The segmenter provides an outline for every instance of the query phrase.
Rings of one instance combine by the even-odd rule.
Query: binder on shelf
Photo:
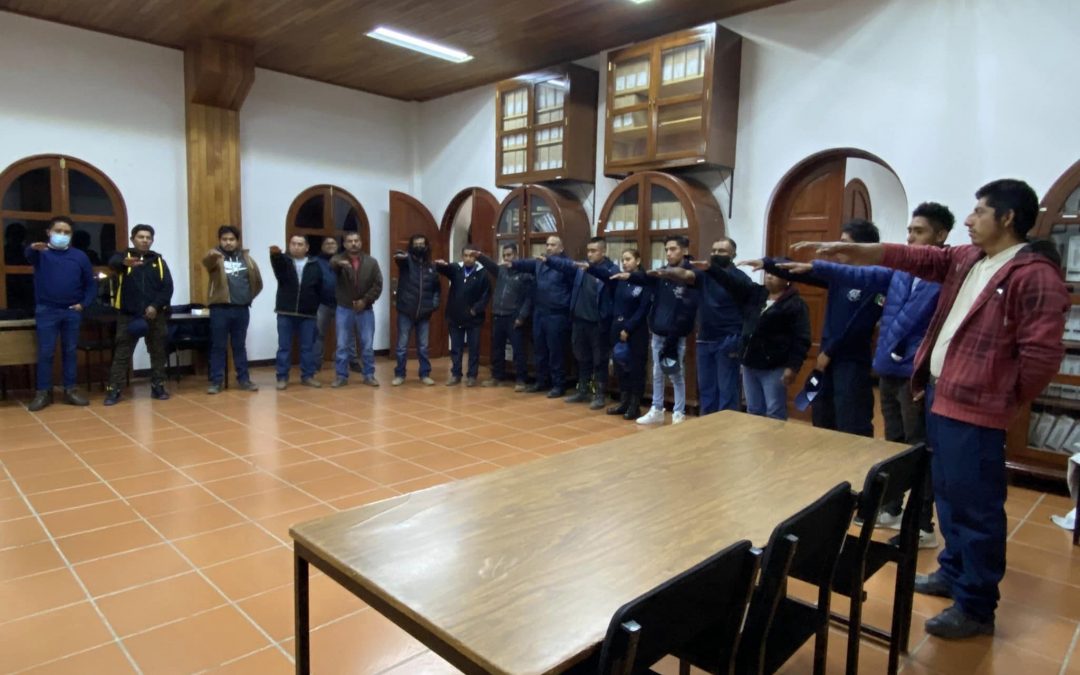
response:
[[[1080,452],[1080,424],[1074,424],[1074,425],[1062,446],[1062,453],[1070,455]]]
[[[1070,233],[1067,243],[1066,270],[1066,281],[1080,281],[1080,233]]]
[[[1056,452],[1064,452],[1065,442],[1074,425],[1075,419],[1064,415],[1058,417],[1047,436],[1045,443],[1045,447]]]
[[[1032,412],[1029,419],[1028,436],[1028,445],[1034,447],[1035,447],[1036,430],[1043,413],[1036,412]]]
[[[1057,416],[1049,413],[1043,413],[1040,417],[1035,430],[1035,434],[1031,445],[1036,448],[1040,448],[1044,446],[1049,436],[1050,432],[1057,421]]]

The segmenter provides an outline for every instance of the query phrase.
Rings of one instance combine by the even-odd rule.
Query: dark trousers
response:
[[[527,371],[527,366],[525,348],[525,331],[523,327],[515,327],[516,317],[511,315],[493,317],[491,353],[491,371],[493,380],[502,381],[506,375],[505,349],[508,340],[513,351],[513,363],[515,379],[519,382],[524,382]]]
[[[913,401],[909,378],[886,376],[879,376],[879,391],[885,427],[885,440],[912,445],[926,440],[926,432],[925,405],[924,401]],[[927,470],[919,521],[920,529],[928,532],[933,531],[933,495],[931,473]],[[882,510],[892,515],[901,514],[901,499],[882,505]]]
[[[813,402],[812,411],[812,420],[815,427],[830,429],[869,437],[873,437],[873,396],[870,364],[864,362],[835,360],[825,369],[822,388]]]
[[[741,335],[733,334],[714,341],[697,341],[696,361],[699,398],[699,414],[704,415],[723,410],[738,410],[740,405],[740,392],[739,385],[740,377],[739,350],[741,342]]]
[[[634,331],[629,334],[630,358],[629,362],[623,365],[617,362],[620,389],[620,393],[644,397],[646,369],[650,342],[648,327],[644,323]],[[620,340],[620,333],[622,329],[617,323],[611,330],[611,341],[612,349]]]
[[[534,314],[533,323],[534,363],[537,381],[542,388],[550,385],[558,389],[565,389],[565,360],[564,347],[570,333],[570,319],[567,313],[551,313],[538,309]]]
[[[480,336],[481,326],[450,326],[451,376],[457,378],[462,377],[462,355],[466,345],[468,349],[468,356],[467,377],[474,379],[478,376],[480,348]]]
[[[278,349],[276,355],[276,380],[287,382],[291,365],[292,344],[294,336],[296,336],[300,353],[300,362],[301,378],[306,379],[314,376],[317,368],[314,351],[314,344],[317,334],[316,318],[294,315],[277,314]]]
[[[53,385],[53,366],[56,345],[58,338],[61,344],[63,381],[64,389],[75,387],[77,383],[77,349],[81,323],[81,312],[70,309],[37,306],[35,313],[35,326],[38,349],[36,389],[40,391],[51,390]]]
[[[978,426],[928,412],[927,417],[927,434],[932,450],[931,471],[941,531],[944,537],[944,549],[938,556],[941,577],[950,585],[954,601],[965,613],[981,621],[989,621],[993,616],[1000,596],[998,585],[1006,570],[1006,515],[1004,507],[1006,498],[1005,431]],[[928,385],[926,394],[927,410],[933,405],[934,388]]]
[[[579,386],[583,386],[588,383],[590,379],[594,381],[599,392],[605,391],[608,378],[608,350],[609,346],[608,331],[604,330],[599,322],[592,322],[574,318],[572,324],[571,337],[573,353],[578,365]]]
[[[115,345],[109,380],[109,389],[121,390],[131,366],[133,352],[139,339],[132,337],[128,331],[128,325],[134,317],[122,313],[117,319]],[[159,311],[154,319],[148,321],[149,329],[144,339],[151,362],[151,384],[156,385],[164,384],[166,377],[166,360],[167,318],[164,313]]]
[[[212,305],[210,315],[211,345],[209,364],[209,381],[214,384],[222,384],[225,374],[227,345],[231,344],[232,354],[238,382],[249,382],[248,362],[246,350],[246,336],[249,323],[250,314],[248,306],[228,305]]]

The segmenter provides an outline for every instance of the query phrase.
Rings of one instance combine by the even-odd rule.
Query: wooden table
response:
[[[0,366],[23,365],[33,365],[37,363],[36,323],[34,319],[0,320]]]
[[[308,564],[314,565],[466,673],[557,673],[587,659],[601,643],[611,616],[620,605],[742,538],[763,547],[775,525],[844,480],[860,491],[869,467],[904,450],[906,446],[733,412],[720,413],[372,504],[292,527],[296,565],[297,673],[309,673]]]

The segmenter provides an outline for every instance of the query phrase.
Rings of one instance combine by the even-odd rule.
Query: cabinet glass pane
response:
[[[50,186],[50,170],[47,166],[28,171],[15,179],[4,195],[2,203],[3,210],[38,212],[48,212],[52,210]]]
[[[503,135],[500,140],[502,163],[501,171],[503,175],[508,175],[522,173],[526,171],[528,135],[525,131]]]
[[[1066,200],[1065,205],[1062,211],[1063,215],[1076,216],[1080,216],[1080,186],[1075,190],[1074,190]]]
[[[611,109],[618,109],[646,103],[649,99],[650,60],[647,55],[638,58],[622,62],[616,63],[614,70],[614,91]]]
[[[521,88],[503,93],[502,102],[502,130],[507,131],[525,128],[528,124],[529,107],[528,102],[528,87],[522,86]]]
[[[539,125],[560,122],[565,118],[564,109],[566,95],[569,89],[569,82],[565,79],[557,79],[537,84],[535,91],[535,109],[534,123]]]
[[[704,133],[701,100],[688,103],[658,107],[656,147],[657,155],[676,153],[703,153]]]
[[[97,222],[77,221],[75,225],[71,243],[72,247],[83,251],[88,257],[92,265],[97,266],[107,264],[109,257],[119,249],[115,224],[106,222]]]
[[[695,94],[703,94],[704,88],[704,67],[705,45],[702,41],[663,50],[661,54],[661,75],[659,91],[659,99]]]
[[[534,145],[535,149],[533,166],[533,170],[540,171],[563,168],[563,138],[564,126],[555,126],[534,131]]]
[[[349,232],[359,231],[360,218],[358,212],[348,201],[341,197],[335,196],[332,202],[332,213],[335,230]]]
[[[320,194],[311,197],[303,203],[298,210],[294,221],[293,226],[297,228],[310,229],[323,229],[324,203],[324,196]]]
[[[639,229],[639,189],[636,185],[624,191],[617,199],[609,214],[605,227],[605,233]]]
[[[112,203],[103,187],[89,176],[75,169],[68,169],[69,200],[71,213],[83,215],[100,215],[111,216],[115,214]]]
[[[1063,266],[1065,270],[1065,278],[1067,282],[1080,282],[1080,223],[1071,223],[1069,224],[1055,224],[1051,230],[1050,239],[1056,246],[1061,256]],[[1080,340],[1080,335],[1075,339]]]
[[[530,232],[557,233],[557,222],[550,204],[542,197],[535,195],[531,195],[529,201],[529,206]]]
[[[622,255],[624,251],[632,249],[637,249],[638,243],[636,238],[631,239],[620,237],[611,237],[605,236],[605,240],[607,245],[607,256],[619,266],[622,271]]]
[[[648,111],[643,110],[612,115],[610,132],[611,136],[611,161],[620,161],[639,158],[646,156],[649,127]]]
[[[29,245],[36,242],[43,242],[47,240],[45,234],[49,225],[49,220],[26,220],[6,217],[3,221],[4,231],[4,260],[6,265],[25,265],[29,264],[24,255],[25,248]]]
[[[507,234],[511,234],[515,235],[519,233],[521,227],[520,218],[522,202],[521,198],[517,197],[512,200],[503,212],[498,224],[497,234],[502,235]]]
[[[651,199],[650,230],[676,230],[688,228],[688,220],[684,209],[681,203],[671,191],[659,185],[652,185],[650,191]]]
[[[664,243],[663,239],[653,239],[650,243],[650,249],[647,257],[643,256],[642,265],[645,270],[652,269],[659,269],[666,266],[666,258],[664,250]]]
[[[530,243],[529,257],[535,258],[546,255],[546,242],[542,241],[534,241]]]

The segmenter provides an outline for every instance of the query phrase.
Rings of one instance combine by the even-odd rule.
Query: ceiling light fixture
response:
[[[652,0],[629,0],[634,4],[643,4],[647,2],[649,2]]]
[[[382,26],[380,26],[365,34],[369,37],[428,55],[455,63],[462,63],[471,60],[472,56],[462,51],[455,49],[399,31]]]

